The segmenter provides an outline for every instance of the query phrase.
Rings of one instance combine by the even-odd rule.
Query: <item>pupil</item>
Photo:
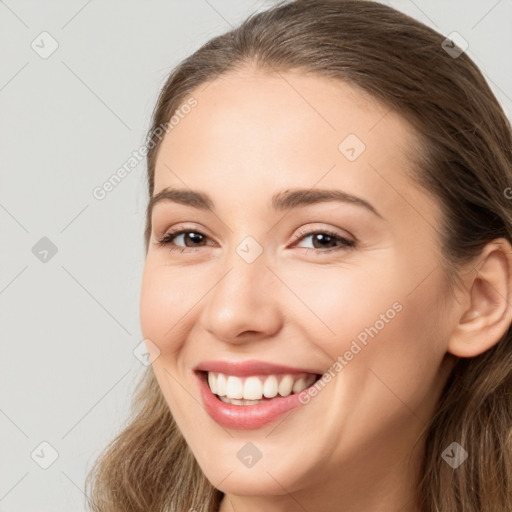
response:
[[[315,241],[318,241],[322,247],[323,246],[328,245],[331,241],[332,243],[332,237],[329,235],[318,233],[317,235],[316,233]]]
[[[192,232],[188,232],[190,233],[187,233],[187,236],[193,243],[197,243],[201,242],[202,236],[203,235],[196,233]]]

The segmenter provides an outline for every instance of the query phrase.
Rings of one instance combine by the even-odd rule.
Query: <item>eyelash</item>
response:
[[[322,234],[327,235],[341,244],[337,246],[325,249],[307,248],[300,248],[305,250],[309,254],[310,251],[317,255],[343,250],[347,250],[354,249],[356,245],[355,241],[350,240],[341,236],[333,231],[326,229],[320,229],[316,230],[305,230],[298,233],[294,238],[294,243],[300,241],[309,236],[318,234]]]
[[[330,253],[334,251],[355,249],[356,245],[355,241],[349,240],[332,231],[324,229],[324,230],[303,231],[294,237],[295,243],[309,236],[319,234],[325,234],[341,244],[337,246],[325,249],[307,248],[302,248],[309,252],[312,251],[317,255],[325,253]],[[198,234],[206,238],[209,237],[200,231],[191,229],[178,229],[177,230],[165,233],[162,237],[157,240],[159,247],[167,247],[168,250],[173,251],[179,251],[182,253],[196,250],[192,247],[184,247],[173,245],[171,241],[181,234],[192,233]],[[201,248],[205,246],[197,246]]]

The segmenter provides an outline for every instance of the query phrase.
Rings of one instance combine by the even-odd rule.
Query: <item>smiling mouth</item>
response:
[[[284,397],[299,393],[312,385],[321,378],[320,374],[303,373],[287,374],[253,375],[241,377],[218,372],[202,371],[203,377],[207,383],[211,392],[221,401],[228,404],[243,406],[251,406],[271,401],[275,398]]]

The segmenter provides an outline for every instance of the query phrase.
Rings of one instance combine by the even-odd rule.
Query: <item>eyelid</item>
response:
[[[156,240],[156,244],[160,246],[170,246],[174,245],[170,242],[163,241],[167,238],[171,238],[174,239],[182,234],[191,232],[201,235],[208,240],[213,240],[211,236],[206,233],[204,229],[185,225],[186,224],[178,224],[169,229],[164,231],[160,234],[155,236]],[[176,246],[171,248],[183,249],[183,251],[190,250],[197,250],[193,247],[188,247]],[[204,247],[205,246],[198,246],[197,249]],[[210,246],[213,244],[206,244]]]
[[[354,245],[358,243],[358,239],[349,233],[345,231],[346,235],[341,233],[337,232],[335,228],[329,228],[318,226],[317,228],[311,227],[303,227],[299,228],[298,233],[293,236],[294,242],[304,237],[319,233],[323,233],[328,234],[332,236],[338,237],[347,241],[354,244]]]
[[[211,238],[211,236],[206,233],[206,229],[199,225],[188,225],[185,223],[179,223],[169,228],[154,233],[154,237],[157,239],[160,239],[165,236],[170,234],[177,235],[183,232],[192,232],[201,234],[206,237]]]

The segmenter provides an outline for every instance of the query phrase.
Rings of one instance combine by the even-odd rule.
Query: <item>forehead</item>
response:
[[[343,81],[293,72],[270,74],[251,69],[224,74],[211,82],[202,84],[190,94],[198,104],[186,113],[164,138],[156,162],[154,194],[165,187],[186,186],[224,193],[225,198],[232,190],[234,200],[239,193],[255,196],[255,192],[293,187],[341,187],[349,192],[369,198],[380,206],[379,210],[394,209],[402,215],[414,207],[424,215],[432,215],[432,200],[407,176],[412,164],[410,156],[420,148],[420,140],[412,126],[399,114],[370,95]]]

